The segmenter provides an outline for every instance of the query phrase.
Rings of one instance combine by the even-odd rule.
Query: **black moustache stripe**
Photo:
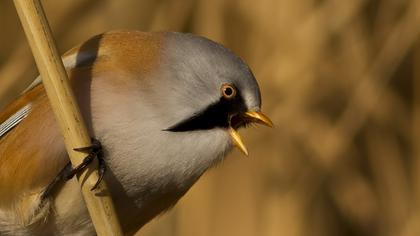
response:
[[[207,130],[212,129],[218,127],[225,128],[229,127],[229,120],[231,115],[238,113],[245,110],[245,105],[243,100],[238,93],[235,99],[228,100],[222,97],[217,102],[210,105],[202,111],[164,130],[166,131],[177,132],[193,131],[198,130]]]

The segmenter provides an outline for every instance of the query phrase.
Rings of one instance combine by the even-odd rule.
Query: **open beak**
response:
[[[258,111],[248,111],[240,115],[240,119],[245,123],[256,123],[264,125],[269,127],[273,127],[273,123],[272,122],[267,116],[262,113]],[[229,133],[235,146],[242,152],[247,156],[248,156],[248,151],[237,131],[234,129],[237,127],[231,125],[228,130]]]

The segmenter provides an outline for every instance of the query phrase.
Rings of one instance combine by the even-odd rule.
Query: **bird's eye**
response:
[[[236,89],[232,84],[226,83],[227,84],[223,84],[221,88],[221,93],[223,97],[227,99],[231,99],[235,97],[236,95]]]

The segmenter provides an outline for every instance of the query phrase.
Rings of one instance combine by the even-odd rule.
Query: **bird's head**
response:
[[[252,123],[257,123],[269,126],[273,125],[269,118],[261,112],[261,97],[259,87],[255,78],[248,66],[238,57],[222,46],[210,40],[189,34],[171,33],[165,36],[167,48],[163,50],[165,55],[163,65],[169,67],[169,74],[165,76],[171,81],[165,81],[166,86],[159,86],[167,88],[166,93],[170,94],[170,105],[171,115],[168,119],[168,126],[163,129],[168,132],[189,132],[218,129],[223,129],[229,134],[234,145],[247,155],[248,151],[237,132],[238,129]]]

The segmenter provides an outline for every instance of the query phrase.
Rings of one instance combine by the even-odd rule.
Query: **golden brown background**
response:
[[[420,0],[412,0],[162,0],[44,0],[44,4],[61,53],[93,35],[112,29],[134,29],[146,31],[166,30],[194,32],[222,43],[233,50],[248,62],[260,83],[263,96],[263,109],[275,123],[275,129],[257,128],[241,131],[250,151],[250,158],[244,158],[235,150],[223,164],[207,173],[180,202],[174,209],[146,226],[139,234],[146,236],[164,235],[175,236],[218,236],[239,235],[243,236],[312,235],[420,235],[420,63]],[[0,110],[30,83],[37,73],[11,1],[0,1]]]

